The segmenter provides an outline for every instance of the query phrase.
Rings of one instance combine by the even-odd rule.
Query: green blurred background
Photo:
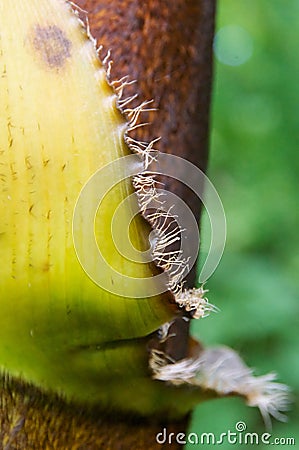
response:
[[[193,334],[207,345],[225,344],[238,350],[248,365],[256,368],[257,376],[274,370],[279,376],[279,380],[289,385],[293,391],[293,403],[287,424],[273,421],[273,437],[295,437],[297,446],[278,445],[274,448],[299,448],[299,426],[298,399],[295,393],[299,391],[299,305],[298,301],[299,283],[298,183],[299,179],[299,0],[219,0],[215,44],[215,73],[213,97],[211,147],[209,174],[222,199],[226,213],[228,229],[227,244],[221,263],[207,285],[210,301],[220,308],[221,312],[194,323]],[[189,431],[197,433],[235,431],[235,423],[241,420],[247,423],[247,432],[263,433],[265,429],[258,410],[245,406],[240,399],[223,399],[202,404],[195,412]],[[209,235],[208,220],[203,216],[202,241]],[[226,443],[221,448],[256,448],[249,445],[230,445]],[[187,445],[187,449],[197,448],[195,445]],[[199,448],[212,448],[210,444]]]

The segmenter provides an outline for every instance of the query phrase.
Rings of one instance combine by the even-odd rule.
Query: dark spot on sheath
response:
[[[55,25],[51,25],[46,27],[36,26],[34,30],[33,43],[34,48],[38,53],[41,58],[46,64],[52,68],[60,68],[64,65],[66,61],[71,55],[70,51],[71,49],[71,43],[66,37],[64,33],[60,28]]]
[[[50,269],[51,265],[47,262],[45,262],[42,267],[42,271],[44,272],[48,272]]]

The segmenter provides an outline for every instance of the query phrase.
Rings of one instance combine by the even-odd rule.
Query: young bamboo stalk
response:
[[[140,314],[140,301],[134,314],[133,303],[124,298],[109,302],[105,311],[105,291],[101,294],[91,282],[84,278],[74,262],[75,255],[71,245],[69,225],[74,202],[82,186],[95,169],[127,151],[123,138],[125,129],[123,119],[115,107],[117,98],[107,83],[104,70],[100,67],[92,46],[87,40],[83,28],[77,33],[75,17],[66,18],[61,1],[41,2],[27,1],[19,4],[1,3],[3,37],[1,41],[2,75],[1,83],[2,139],[3,192],[2,201],[3,220],[1,232],[3,238],[2,255],[5,262],[2,273],[1,296],[2,316],[7,325],[1,327],[3,347],[1,359],[10,378],[4,377],[1,401],[18,416],[19,408],[23,409],[23,397],[16,394],[19,390],[17,378],[22,372],[21,389],[32,393],[28,381],[43,388],[61,391],[69,398],[76,396],[111,406],[113,398],[105,399],[108,386],[99,391],[88,387],[93,376],[98,387],[101,369],[97,360],[99,347],[112,340],[122,340],[118,318],[130,308],[130,317],[124,326],[126,339],[146,336],[178,313],[170,302],[172,295],[168,294],[144,301],[146,314]],[[35,393],[34,397],[41,399],[27,409],[29,417],[33,407],[33,423],[22,415],[9,432],[4,431],[3,442],[12,438],[17,442],[26,436],[37,445],[44,439],[37,424],[45,418],[45,411],[60,409],[58,399]],[[147,337],[133,343],[133,359],[140,362],[134,365],[133,373],[138,374],[138,364],[143,375],[148,373]],[[149,231],[144,221],[138,216],[134,223],[139,232],[135,237],[135,245],[142,247]],[[76,420],[67,407],[55,425],[57,433],[71,421]],[[151,380],[148,393],[137,396],[135,381],[132,395],[155,403],[162,398],[159,391],[151,393]],[[134,398],[128,391],[122,400],[119,389],[114,398],[123,406],[128,398]],[[131,192],[131,185],[125,181],[123,190]],[[124,361],[124,345],[120,345],[119,354]],[[7,426],[5,409],[1,430]],[[123,379],[129,378],[126,374],[127,360],[125,360]],[[147,416],[146,408],[144,404],[140,409]],[[104,301],[99,312],[99,298]],[[105,346],[106,358],[111,350]],[[119,188],[116,197],[123,196]],[[60,449],[62,440],[55,443]],[[104,223],[109,221],[107,211]],[[144,316],[143,323],[137,321]],[[71,349],[65,341],[71,342]],[[112,348],[112,354],[119,353]]]
[[[205,350],[186,335],[181,355],[174,358],[164,342],[168,340],[172,321],[184,312],[175,302],[196,308],[199,317],[210,309],[202,290],[192,290],[177,297],[175,291],[157,286],[159,276],[166,273],[146,258],[150,228],[140,214],[132,216],[131,208],[138,207],[136,197],[132,205],[126,205],[117,213],[120,223],[128,224],[133,248],[143,251],[137,261],[130,261],[116,249],[111,232],[112,219],[122,201],[145,181],[138,177],[150,155],[151,144],[134,147],[139,154],[129,166],[115,165],[115,161],[129,154],[127,130],[136,130],[139,109],[132,110],[132,120],[128,125],[118,107],[124,105],[106,80],[106,73],[97,56],[94,44],[72,11],[73,5],[63,0],[24,0],[17,2],[0,2],[2,76],[0,81],[1,99],[1,198],[3,215],[1,223],[2,257],[0,362],[4,373],[1,394],[1,438],[6,447],[13,445],[35,448],[64,448],[68,447],[115,448],[120,444],[110,431],[120,429],[127,448],[142,448],[148,439],[143,422],[132,442],[132,422],[123,420],[114,426],[109,415],[128,414],[145,418],[152,424],[147,433],[156,429],[155,420],[181,421],[196,403],[213,397],[234,394],[243,396],[250,404],[258,406],[266,416],[270,413],[278,417],[285,400],[285,388],[273,383],[271,376],[255,379],[232,349]],[[83,202],[86,182],[100,168],[100,183],[90,186],[88,201]],[[103,184],[110,187],[93,217],[91,207],[97,200]],[[210,9],[197,9],[191,1],[186,17],[193,12],[203,19]],[[195,66],[198,59],[196,46],[184,43],[187,54],[193,56]],[[94,269],[94,277],[84,271],[77,260],[81,258]],[[95,408],[101,408],[101,430],[96,429]],[[98,267],[94,239],[105,258]],[[50,433],[45,434],[39,423],[50,424]],[[90,230],[90,218],[94,219],[94,237]],[[158,445],[151,434],[150,449]],[[93,282],[98,275],[105,285]],[[123,174],[128,170],[135,182]],[[92,429],[93,439],[85,434]],[[168,15],[164,23],[172,23]],[[195,42],[200,36],[194,31]],[[70,410],[70,405],[75,405],[76,411]],[[191,116],[196,118],[196,107]],[[120,240],[125,249],[128,244]],[[187,117],[190,112],[187,101]]]

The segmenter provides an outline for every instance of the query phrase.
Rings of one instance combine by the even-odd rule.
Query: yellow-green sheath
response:
[[[91,402],[108,401],[116,377],[112,377],[109,390],[101,383],[112,373],[120,373],[119,364],[120,358],[128,359],[128,364],[121,367],[122,376],[126,376],[125,367],[145,377],[144,342],[129,345],[128,358],[125,345],[114,351],[101,347],[112,342],[146,336],[175,315],[167,294],[149,298],[135,299],[114,295],[96,285],[86,274],[78,261],[72,240],[72,218],[77,198],[83,186],[95,171],[129,152],[124,142],[126,124],[116,105],[116,95],[106,81],[106,74],[98,58],[93,44],[67,2],[63,0],[0,0],[0,249],[1,255],[0,278],[0,370],[20,376],[44,388],[58,391],[69,397]],[[105,198],[96,225],[96,237],[107,260],[118,271],[132,277],[140,278],[153,276],[158,271],[152,264],[131,262],[117,253],[109,234],[111,218],[115,209],[124,198],[133,191],[131,181],[127,179],[118,184]],[[136,216],[131,226],[131,238],[135,247],[144,251],[148,246],[148,227],[142,217]],[[127,208],[123,213],[124,224],[131,211]],[[83,225],[82,230],[82,247],[85,239]]]

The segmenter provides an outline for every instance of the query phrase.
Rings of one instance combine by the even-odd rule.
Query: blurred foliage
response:
[[[252,54],[246,62],[232,66],[216,60],[213,98],[211,148],[209,175],[221,196],[226,213],[228,229],[227,244],[221,263],[206,286],[210,291],[209,300],[220,308],[221,312],[194,323],[193,334],[207,345],[226,344],[238,350],[248,365],[256,368],[257,376],[273,370],[277,373],[280,381],[289,385],[293,392],[293,403],[287,424],[273,421],[272,437],[295,437],[297,446],[275,445],[275,448],[299,448],[299,424],[298,401],[296,394],[299,390],[299,305],[298,301],[299,281],[298,189],[299,173],[299,88],[298,84],[299,64],[298,50],[299,42],[299,0],[218,0],[217,30],[230,24],[246,30],[252,40]],[[213,432],[219,434],[228,430],[235,431],[235,424],[241,420],[247,423],[247,431],[261,433],[265,431],[262,420],[257,410],[247,407],[238,399],[223,399],[203,404],[196,409],[189,432]],[[203,216],[202,240],[209,234],[208,218]],[[232,448],[256,448],[252,445],[234,444]],[[222,448],[232,447],[227,442]],[[210,444],[199,448],[212,448]],[[189,444],[188,449],[197,447]],[[260,443],[259,448],[267,447]]]

